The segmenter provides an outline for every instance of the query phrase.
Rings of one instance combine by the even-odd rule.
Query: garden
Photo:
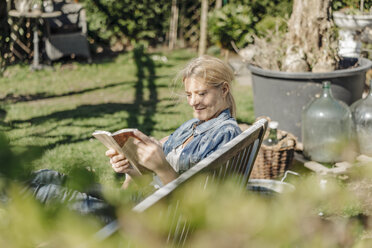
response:
[[[363,20],[372,15],[371,2],[356,0],[328,1],[266,1],[231,0],[201,1],[152,0],[134,1],[80,0],[79,4],[85,9],[87,29],[84,35],[89,48],[89,58],[75,54],[53,59],[43,44],[55,42],[44,27],[48,19],[41,20],[38,31],[41,69],[34,68],[33,17],[14,18],[9,11],[16,8],[15,1],[7,0],[0,4],[0,247],[238,247],[370,247],[372,242],[372,156],[366,147],[362,154],[356,151],[358,134],[352,133],[352,117],[349,105],[363,98],[368,99],[371,75],[371,42],[368,41],[372,26],[340,32],[341,27],[327,25],[328,17],[320,14],[337,12],[346,15],[361,15]],[[205,54],[217,57],[231,65],[236,77],[231,90],[234,95],[237,107],[236,119],[242,129],[249,129],[262,115],[279,122],[278,133],[284,139],[294,137],[289,161],[280,161],[290,173],[282,183],[283,171],[271,176],[260,177],[257,171],[252,171],[251,180],[281,183],[286,186],[284,190],[265,190],[264,183],[247,190],[236,183],[239,177],[235,173],[223,181],[208,179],[208,173],[199,173],[168,197],[141,214],[132,209],[146,196],[152,194],[153,189],[133,187],[120,189],[126,175],[114,172],[105,153],[106,147],[91,135],[96,130],[116,131],[125,128],[135,128],[158,140],[170,134],[194,114],[188,104],[178,73],[192,58]],[[98,185],[104,198],[112,207],[116,220],[109,226],[94,214],[81,215],[71,209],[68,202],[54,201],[42,205],[26,188],[32,172],[43,169],[51,169],[67,175],[66,188],[81,192]],[[334,98],[345,102],[341,104],[350,117],[349,122],[331,123],[328,129],[311,126],[312,120],[307,121],[304,129],[302,119],[315,117],[303,112],[302,106],[316,100],[315,94],[321,95],[323,81],[330,81]],[[307,146],[310,140],[318,145],[337,128],[339,124],[343,134],[350,132],[348,138],[330,149],[333,155],[332,162],[319,160]],[[351,33],[355,39],[352,59],[345,61],[337,53],[341,38]],[[259,152],[253,169],[269,165]],[[342,72],[333,79],[334,72],[348,69],[344,63],[353,63],[352,73]],[[314,19],[319,24],[309,33],[301,33]],[[372,137],[372,124],[370,119],[363,137]],[[311,6],[318,6],[319,10],[307,15]],[[276,79],[288,84],[278,88]],[[31,1],[45,8],[44,1]],[[319,129],[323,129],[322,137],[314,135]],[[261,144],[261,151],[273,149]],[[363,111],[372,113],[369,104]],[[302,80],[306,80],[300,87],[295,84]],[[301,8],[300,15],[292,12]],[[316,129],[309,136],[306,131]],[[289,75],[279,79],[285,72]]]

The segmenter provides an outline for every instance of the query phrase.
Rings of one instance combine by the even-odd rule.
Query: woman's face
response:
[[[224,109],[228,108],[226,101],[226,96],[229,90],[228,85],[223,83],[220,87],[209,86],[203,82],[203,80],[195,78],[188,78],[184,80],[185,90],[187,97],[188,104],[193,108],[194,117],[200,120],[205,121],[213,118],[218,116]]]

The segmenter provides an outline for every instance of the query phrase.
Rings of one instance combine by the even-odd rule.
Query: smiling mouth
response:
[[[195,109],[195,111],[200,111],[205,109],[206,108],[203,108],[199,109]]]

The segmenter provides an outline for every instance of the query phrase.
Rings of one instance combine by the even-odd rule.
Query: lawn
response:
[[[53,70],[46,70],[31,72],[28,65],[15,65],[8,68],[4,77],[0,78],[0,108],[5,110],[5,119],[0,119],[0,131],[4,132],[14,147],[27,149],[31,147],[41,149],[41,156],[30,164],[36,169],[43,168],[55,169],[62,172],[68,173],[73,166],[87,166],[97,172],[102,183],[113,181],[114,175],[104,154],[105,150],[104,146],[90,136],[95,129],[113,131],[123,128],[137,128],[147,134],[159,139],[169,134],[185,121],[193,117],[184,97],[181,83],[174,80],[177,74],[190,59],[198,55],[194,52],[189,50],[179,50],[171,52],[148,53],[140,47],[133,51],[121,54],[115,57],[109,57],[95,61],[91,64],[73,62],[65,63],[56,63]],[[239,122],[252,123],[254,119],[251,86],[235,83],[233,89],[237,104],[237,118]],[[160,60],[161,56],[165,56],[167,61]]]

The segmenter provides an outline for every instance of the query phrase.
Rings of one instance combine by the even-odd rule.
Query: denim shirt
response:
[[[180,174],[187,170],[200,161],[208,156],[222,146],[241,133],[241,131],[235,119],[231,115],[229,109],[222,111],[219,116],[198,125],[201,121],[195,118],[188,121],[183,124],[173,133],[169,137],[163,146],[163,150],[166,156],[171,150],[183,144],[187,139],[193,135],[193,139],[184,147],[180,155],[178,162],[180,170],[177,172]]]

